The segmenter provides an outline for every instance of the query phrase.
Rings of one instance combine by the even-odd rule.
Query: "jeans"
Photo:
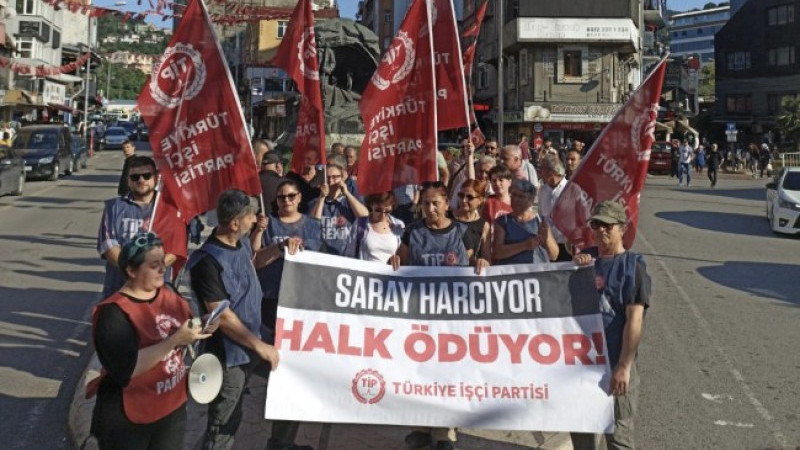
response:
[[[631,368],[630,379],[628,391],[625,395],[614,397],[615,430],[613,434],[605,434],[606,448],[610,450],[635,449],[634,434],[634,421],[638,404],[639,378],[635,361]],[[598,450],[598,435],[587,433],[570,433],[570,435],[574,450]]]
[[[678,185],[682,184],[683,176],[685,173],[686,177],[686,185],[689,186],[691,181],[691,169],[689,163],[680,163],[678,167]]]

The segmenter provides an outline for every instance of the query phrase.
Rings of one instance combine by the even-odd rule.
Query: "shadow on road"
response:
[[[681,190],[687,193],[726,197],[727,198],[732,198],[744,200],[766,201],[766,192],[765,188],[726,189],[704,189],[691,188]]]
[[[748,214],[705,211],[674,211],[656,213],[655,216],[661,219],[700,229],[718,232],[744,235],[751,236],[773,236],[765,216]]]
[[[87,248],[94,249],[96,246],[96,238],[89,238],[81,235],[80,238],[85,239],[85,242],[75,242],[75,238],[70,239],[65,237],[59,237],[63,235],[50,234],[47,236],[36,237],[27,235],[4,235],[0,234],[0,241],[5,240],[10,240],[28,243],[51,245],[53,245],[55,249],[58,246],[65,246],[77,248]]]
[[[699,274],[716,283],[734,289],[750,293],[757,296],[779,300],[800,306],[800,299],[798,295],[797,282],[791,280],[796,280],[798,275],[798,269],[796,265],[757,262],[729,261],[721,265],[702,267],[697,270]]]

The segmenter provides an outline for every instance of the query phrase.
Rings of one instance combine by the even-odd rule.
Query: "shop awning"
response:
[[[84,79],[78,76],[73,75],[69,74],[58,74],[56,75],[47,76],[46,78],[53,81],[64,83],[78,83],[84,81]]]
[[[63,104],[53,103],[52,102],[47,104],[49,107],[57,110],[69,113],[74,115],[82,113],[76,109],[73,108]]]

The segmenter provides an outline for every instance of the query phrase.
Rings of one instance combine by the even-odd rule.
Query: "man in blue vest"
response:
[[[608,449],[634,449],[634,422],[637,406],[639,378],[635,363],[637,351],[642,335],[642,328],[645,311],[649,306],[651,285],[643,257],[623,247],[623,237],[628,221],[624,206],[614,201],[604,201],[597,205],[588,223],[593,231],[596,247],[590,248],[574,257],[575,264],[582,266],[594,264],[597,288],[600,295],[600,309],[603,317],[609,360],[612,370],[609,393],[614,395],[615,419],[615,432],[605,436]],[[596,435],[581,433],[571,433],[573,447],[577,450],[593,450],[597,448]]]
[[[252,260],[254,254],[251,242],[261,242],[261,235],[268,224],[265,216],[256,216],[257,203],[240,190],[231,189],[220,193],[217,204],[218,225],[200,249],[193,253],[187,265],[191,274],[191,287],[203,313],[213,310],[223,299],[230,299],[230,307],[221,315],[219,329],[222,333],[216,333],[206,342],[206,350],[216,355],[223,364],[223,383],[218,397],[209,404],[207,429],[203,446],[203,450],[230,450],[234,445],[234,437],[242,419],[242,395],[248,379],[261,360],[268,362],[274,371],[280,358],[275,347],[263,341],[260,336],[262,292]]]

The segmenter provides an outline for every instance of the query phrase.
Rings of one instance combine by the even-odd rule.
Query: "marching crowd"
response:
[[[128,151],[119,196],[106,202],[96,248],[107,264],[102,300],[93,313],[95,347],[104,369],[96,384],[97,400],[91,429],[102,449],[181,449],[187,397],[183,347],[199,339],[223,363],[223,387],[209,406],[204,449],[231,449],[242,418],[242,397],[248,377],[265,361],[275,371],[281,358],[273,344],[284,254],[309,250],[399,266],[472,266],[477,274],[488,266],[563,261],[595,266],[612,370],[609,394],[614,394],[616,431],[605,437],[608,448],[633,448],[633,428],[638,382],[635,361],[645,309],[649,306],[650,283],[642,257],[622,247],[622,237],[628,222],[624,206],[613,202],[600,202],[587,225],[593,230],[596,247],[577,252],[548,219],[557,199],[581,161],[584,146],[577,140],[570,149],[556,150],[549,141],[532,150],[523,136],[519,145],[500,146],[496,140],[488,140],[479,153],[468,139],[462,139],[460,153],[448,159],[439,151],[439,181],[399,187],[391,191],[361,196],[357,190],[357,150],[334,143],[325,166],[318,166],[319,154],[308,152],[302,173],[284,172],[282,161],[269,142],[257,141],[254,146],[263,193],[261,202],[234,188],[222,192],[217,201],[217,226],[186,263],[194,299],[201,314],[209,314],[224,298],[231,302],[215,325],[203,331],[190,325],[191,308],[164,280],[175,255],[166,254],[160,238],[147,230],[153,209],[158,173],[154,160]],[[405,438],[409,448],[433,447],[439,450],[455,449],[455,429],[414,429]],[[298,428],[297,422],[273,421],[267,450],[311,450],[294,443]],[[595,448],[598,440],[595,435],[572,434],[574,448]]]
[[[754,179],[757,173],[761,179],[766,173],[768,177],[772,169],[772,163],[776,150],[771,150],[768,143],[757,144],[751,143],[745,148],[729,148],[722,151],[715,142],[708,145],[700,144],[695,148],[686,140],[673,139],[670,144],[671,162],[671,177],[678,177],[678,188],[683,185],[684,175],[686,180],[685,186],[690,188],[692,171],[701,176],[705,169],[712,188],[716,187],[719,170],[726,170],[736,172],[743,169],[747,170]]]

